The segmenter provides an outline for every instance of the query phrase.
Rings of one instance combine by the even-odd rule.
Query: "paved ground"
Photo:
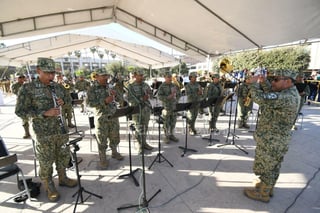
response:
[[[252,132],[241,129],[233,129],[233,114],[231,118],[231,127],[229,132],[229,115],[219,116],[218,128],[222,131],[212,137],[221,140],[208,147],[208,140],[203,140],[201,136],[191,136],[184,133],[183,121],[180,117],[177,126],[177,136],[181,139],[179,143],[161,144],[161,151],[163,158],[157,158],[158,148],[145,154],[145,194],[143,189],[142,166],[142,158],[137,153],[137,143],[132,138],[132,169],[136,180],[141,184],[138,188],[134,183],[134,178],[119,179],[119,175],[130,174],[128,132],[127,122],[125,118],[121,118],[121,141],[119,149],[125,156],[125,160],[120,162],[110,158],[110,168],[101,171],[97,166],[98,160],[96,141],[91,137],[89,128],[88,115],[80,113],[79,108],[75,108],[77,129],[85,131],[85,138],[78,143],[80,149],[76,154],[84,160],[79,166],[82,186],[88,191],[103,196],[102,200],[94,196],[88,197],[89,193],[83,192],[84,202],[76,205],[76,212],[117,212],[118,208],[143,204],[143,200],[147,201],[149,212],[158,213],[182,213],[201,212],[205,213],[238,212],[270,212],[274,213],[285,212],[295,213],[306,212],[320,212],[320,181],[319,168],[320,156],[319,129],[320,121],[319,104],[304,105],[303,111],[304,115],[302,128],[294,131],[291,144],[282,166],[280,177],[274,191],[274,196],[268,204],[251,200],[243,195],[243,188],[251,186],[255,177],[252,172],[255,144],[252,138]],[[18,154],[18,163],[27,177],[32,177],[35,182],[40,180],[35,176],[34,157],[31,140],[21,139],[23,132],[20,119],[14,115],[15,96],[5,96],[4,105],[0,106],[0,134],[4,140],[10,152]],[[39,212],[73,212],[75,204],[77,188],[70,188],[57,187],[61,195],[61,199],[56,203],[49,203],[42,187],[40,196],[36,200],[23,203],[16,203],[12,200],[2,203],[0,208],[2,212],[18,213]],[[8,194],[13,194],[18,191],[15,178],[11,177],[0,182],[0,201]],[[158,147],[158,127],[152,119],[150,122],[149,141],[154,147]],[[207,123],[205,116],[200,116],[197,121],[197,128],[200,133],[206,133]],[[187,141],[187,147],[198,152],[187,151],[182,158],[183,149],[178,146],[184,147]],[[136,207],[124,209],[118,212],[139,212]],[[72,169],[67,172],[70,177],[76,177],[76,170]],[[255,125],[251,125],[251,130],[255,129]],[[253,116],[250,121],[255,121]]]

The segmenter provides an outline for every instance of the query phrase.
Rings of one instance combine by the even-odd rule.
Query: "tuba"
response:
[[[229,73],[233,71],[233,67],[230,60],[226,58],[223,58],[219,63],[219,67],[222,73]]]

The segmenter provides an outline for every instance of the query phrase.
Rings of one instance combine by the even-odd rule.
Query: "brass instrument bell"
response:
[[[223,58],[219,63],[219,67],[223,74],[224,73],[229,73],[233,71],[233,67],[230,60],[226,58]]]

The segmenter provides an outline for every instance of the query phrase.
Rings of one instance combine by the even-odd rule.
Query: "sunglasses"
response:
[[[20,78],[18,79],[25,78],[25,76],[21,76],[17,78]]]

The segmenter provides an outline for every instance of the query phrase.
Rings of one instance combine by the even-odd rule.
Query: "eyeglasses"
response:
[[[17,78],[22,79],[20,78],[25,78],[25,76],[20,76]]]
[[[283,80],[287,80],[290,78],[286,77],[275,77],[277,78],[273,78],[272,81],[279,82],[277,81]]]

